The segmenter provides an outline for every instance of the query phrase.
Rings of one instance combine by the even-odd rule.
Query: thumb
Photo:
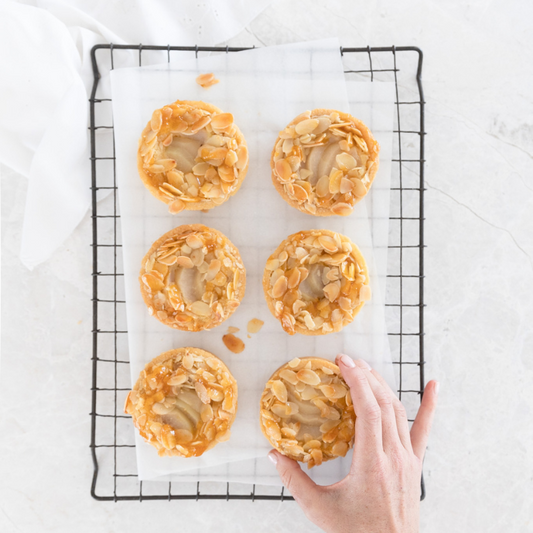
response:
[[[291,459],[274,450],[268,453],[269,458],[275,465],[282,482],[286,488],[302,508],[305,511],[309,510],[313,503],[319,495],[319,487],[311,480],[307,474],[303,472],[298,462]]]

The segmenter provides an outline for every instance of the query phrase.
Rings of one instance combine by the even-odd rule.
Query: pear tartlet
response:
[[[355,204],[366,195],[372,184],[379,165],[379,146],[371,132],[361,121],[346,113],[327,109],[316,109],[304,113],[295,118],[278,136],[271,157],[272,180],[277,190],[287,203],[305,213],[320,216],[340,215],[345,216],[351,214]]]
[[[263,279],[263,288],[268,306],[271,312],[281,323],[284,330],[291,335],[298,333],[306,335],[321,335],[339,331],[353,320],[366,301],[370,300],[371,292],[366,262],[357,246],[346,236],[327,230],[309,230],[295,233],[282,242],[266,263]]]
[[[213,328],[228,318],[237,308],[245,293],[246,271],[237,248],[221,232],[200,224],[180,226],[166,233],[155,242],[143,259],[139,278],[142,296],[148,308],[149,313],[168,326],[187,331],[198,331]]]
[[[135,426],[145,440],[156,448],[160,456],[198,457],[217,444],[230,439],[230,428],[236,416],[238,395],[237,383],[224,363],[212,354],[197,348],[187,347],[168,351],[157,357],[147,364],[126,400],[125,412],[131,415]]]
[[[309,468],[340,456],[344,456],[353,445],[355,429],[355,416],[350,392],[336,365],[325,359],[310,357],[301,359],[297,358],[282,366],[272,375],[263,392],[260,403],[260,422],[262,431],[272,446],[281,453],[295,460],[307,463]]]
[[[239,189],[246,175],[248,166],[248,149],[243,135],[235,124],[231,113],[224,113],[213,105],[198,101],[178,101],[153,111],[152,117],[143,131],[139,143],[137,162],[139,174],[146,187],[155,197],[169,205],[169,211],[175,215],[185,209],[192,210],[207,210],[223,203]]]

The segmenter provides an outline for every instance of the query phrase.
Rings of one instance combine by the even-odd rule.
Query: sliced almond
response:
[[[190,257],[184,256],[179,256],[178,258],[177,256],[176,264],[179,266],[189,269],[194,267],[194,265]]]
[[[157,133],[160,129],[162,125],[162,115],[161,110],[157,109],[153,114],[150,122],[152,130]]]
[[[346,203],[336,203],[332,208],[332,212],[337,215],[343,216],[347,216],[351,214],[353,211],[353,207]]]
[[[236,166],[239,170],[243,170],[247,166],[248,162],[248,151],[246,146],[242,145],[240,146],[239,146],[236,152],[237,154],[238,159],[236,165]]]
[[[271,385],[271,388],[273,393],[278,400],[283,403],[286,403],[288,398],[287,394],[287,390],[285,386],[281,380],[274,380]]]
[[[223,130],[230,126],[233,122],[233,115],[230,113],[221,113],[213,116],[211,120],[211,124],[215,129],[219,130]]]
[[[317,373],[310,369],[303,369],[297,372],[297,376],[300,381],[311,386],[315,386],[321,383],[320,378]]]
[[[298,135],[304,135],[312,132],[316,129],[320,122],[316,119],[307,119],[300,122],[295,126],[295,130]]]
[[[264,324],[264,321],[260,320],[261,319],[253,318],[255,319],[251,319],[248,323],[247,328],[248,333],[250,333],[254,334],[259,332]]]
[[[323,290],[324,294],[326,295],[330,302],[331,302],[335,301],[338,297],[340,293],[340,284],[337,282],[332,282],[325,286]]]
[[[361,180],[357,179],[353,179],[352,182],[354,185],[353,193],[358,197],[362,197],[366,195],[367,191],[367,190],[365,186]]]
[[[204,302],[199,300],[199,301],[194,302],[191,306],[191,312],[192,312],[196,315],[202,317],[207,317],[211,315],[212,311],[210,307],[207,303]]]
[[[364,302],[370,300],[371,298],[371,289],[369,285],[362,285],[359,292],[359,299]]]
[[[195,249],[202,248],[204,244],[204,243],[197,235],[191,234],[193,235],[189,235],[186,239],[186,242],[189,247],[194,250]]]
[[[282,298],[288,288],[288,281],[286,277],[284,276],[280,276],[275,283],[272,289],[272,297],[276,299]]]
[[[344,152],[337,155],[336,160],[341,169],[346,170],[350,170],[357,167],[357,162],[353,156],[348,153]]]
[[[237,354],[242,352],[245,348],[245,345],[243,341],[231,333],[230,333],[223,336],[222,339],[226,347],[232,352]]]
[[[286,159],[281,159],[275,162],[275,170],[279,177],[284,181],[289,180],[292,174],[292,169],[290,165]]]

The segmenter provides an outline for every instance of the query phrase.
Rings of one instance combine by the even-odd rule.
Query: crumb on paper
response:
[[[217,84],[220,80],[216,79],[214,74],[212,73],[205,73],[207,74],[202,74],[197,77],[196,79],[196,83],[200,85],[200,86],[204,88],[208,88],[213,85]]]
[[[251,335],[249,334],[248,333],[247,338],[251,339]]]
[[[240,330],[239,328],[231,326],[229,326],[227,332],[231,334],[239,332]]]
[[[245,345],[243,341],[234,335],[230,333],[223,336],[222,339],[226,347],[232,352],[236,354],[241,353],[245,349]]]
[[[265,322],[259,319],[255,318],[251,319],[248,323],[247,328],[248,333],[258,333],[261,329]]]

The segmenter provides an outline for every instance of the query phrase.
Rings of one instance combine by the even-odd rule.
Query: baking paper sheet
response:
[[[259,428],[259,399],[267,379],[282,364],[294,357],[321,356],[333,360],[338,352],[364,358],[390,382],[394,383],[377,272],[373,257],[371,231],[365,203],[360,201],[351,217],[318,218],[301,213],[286,204],[271,184],[269,158],[277,133],[293,118],[305,110],[319,107],[350,111],[350,107],[337,39],[198,58],[194,61],[151,67],[115,70],[111,74],[117,177],[120,206],[130,361],[133,384],[147,362],[164,351],[181,346],[196,346],[216,354],[227,364],[237,381],[239,389],[239,408],[231,439],[198,458],[159,457],[154,449],[136,434],[136,448],[139,479],[239,481],[262,484],[280,484],[275,469],[263,459],[271,448]],[[136,155],[138,137],[154,110],[177,99],[204,100],[232,113],[247,141],[250,153],[248,174],[239,192],[224,204],[207,213],[183,212],[176,216],[169,215],[166,207],[146,190],[137,174]],[[285,237],[301,229],[328,229],[348,235],[360,248],[368,262],[373,298],[351,324],[338,333],[320,337],[288,336],[269,312],[262,292],[261,279],[266,259]],[[246,294],[240,307],[226,322],[210,331],[192,333],[173,330],[149,315],[140,294],[138,277],[141,260],[153,241],[177,225],[199,223],[221,230],[238,247],[247,270]],[[329,483],[342,478],[350,467],[349,457],[312,469],[313,478],[320,483]],[[238,327],[247,349],[240,354],[231,354],[221,341],[229,326]],[[197,74],[212,71],[221,82],[207,90],[194,83]],[[259,318],[265,322],[262,331],[247,339],[246,326],[251,318]],[[373,91],[360,87],[358,103],[374,100]],[[375,181],[382,179],[382,166]],[[372,114],[366,122],[372,128]]]

